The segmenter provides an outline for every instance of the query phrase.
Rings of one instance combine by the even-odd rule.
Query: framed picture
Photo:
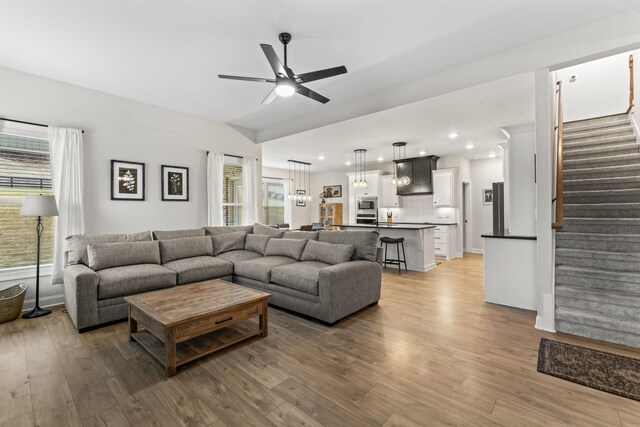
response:
[[[296,200],[296,206],[299,207],[306,207],[306,200]],[[307,191],[298,189],[296,192],[297,195],[306,195],[306,192]]]
[[[141,201],[145,201],[145,164],[143,163],[115,160],[111,160],[111,200],[118,200]]]
[[[490,188],[484,188],[482,189],[483,199],[483,204],[488,205],[493,203],[493,190]]]
[[[342,197],[342,185],[333,185],[329,186],[323,186],[323,191],[326,196],[326,198],[337,198]]]
[[[189,201],[189,168],[184,167],[165,165],[161,165],[161,175],[162,197],[162,201]]]

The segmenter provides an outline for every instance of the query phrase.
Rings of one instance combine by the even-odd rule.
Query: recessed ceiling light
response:
[[[350,161],[346,161],[345,164],[345,165],[350,166],[352,163]]]
[[[426,151],[421,151],[420,150],[419,155],[423,156],[421,155],[426,155]]]
[[[469,143],[464,147],[468,150],[470,150],[474,148],[474,144],[470,143]]]
[[[492,152],[490,152],[488,157],[490,158],[494,158],[496,157],[496,153]]]
[[[381,156],[380,156],[376,159],[381,162],[382,161],[385,159]]]
[[[317,158],[320,160],[324,160],[326,158],[322,155],[321,155]]]
[[[451,139],[454,139],[458,137],[460,135],[456,132],[452,132],[447,136]]]

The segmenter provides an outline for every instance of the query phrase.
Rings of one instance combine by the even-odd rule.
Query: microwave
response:
[[[377,209],[377,197],[366,197],[362,198],[358,198],[356,202],[357,202],[357,205],[356,210],[359,211],[376,211]]]

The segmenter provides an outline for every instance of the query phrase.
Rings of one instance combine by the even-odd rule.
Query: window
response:
[[[242,165],[240,159],[230,158],[226,158],[224,168],[224,189],[223,212],[225,225],[240,225],[242,220]]]
[[[39,194],[52,195],[48,140],[42,138],[11,134],[4,125],[0,134],[0,269],[17,267],[32,266],[36,264],[36,241],[35,218],[20,216],[21,205],[26,194]],[[54,223],[52,217],[42,218],[44,227],[41,244],[41,264],[51,264],[53,257],[53,245]]]
[[[285,206],[284,208],[285,196],[284,181],[270,178],[263,178],[262,185],[263,220],[263,223],[274,226],[280,224],[286,223],[285,216]]]

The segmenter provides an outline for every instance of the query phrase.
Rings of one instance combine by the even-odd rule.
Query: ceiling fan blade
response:
[[[274,86],[267,96],[262,102],[262,104],[270,104],[273,100],[277,98],[278,96],[275,89],[276,89],[275,86]]]
[[[278,76],[283,77],[287,77],[288,74],[279,59],[275,51],[271,45],[265,44],[260,44],[261,47],[274,72]]]
[[[241,81],[262,82],[271,83],[275,83],[275,79],[259,78],[251,77],[237,76],[227,75],[223,75],[219,74],[218,77],[222,79],[241,80]]]
[[[310,98],[316,101],[320,102],[324,104],[330,101],[329,100],[329,99],[323,96],[318,93],[311,90],[297,83],[296,88],[297,93]]]
[[[301,74],[296,76],[296,80],[300,80],[299,83],[306,83],[338,75],[347,73],[347,70],[345,66],[340,66]]]

